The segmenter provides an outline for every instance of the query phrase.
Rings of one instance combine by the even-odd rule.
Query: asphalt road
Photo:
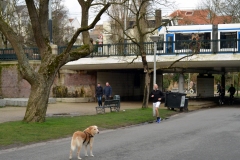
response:
[[[238,108],[216,108],[212,109],[206,109],[188,113],[182,113],[160,123],[147,124],[125,128],[100,132],[100,134],[95,136],[95,140],[94,144],[93,153],[96,157],[84,157],[83,151],[82,149],[81,156],[83,160],[164,160],[236,160],[240,159],[240,113]],[[4,150],[0,151],[0,160],[12,160],[16,159],[21,160],[67,160],[69,155],[70,137],[64,139],[31,145],[19,148]],[[75,151],[72,159],[77,159]]]

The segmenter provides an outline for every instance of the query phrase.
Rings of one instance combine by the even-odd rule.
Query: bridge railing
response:
[[[188,54],[192,54],[193,52],[199,54],[205,54],[236,53],[240,53],[240,39],[227,39],[225,40],[203,40],[197,41],[187,40],[165,41],[161,41],[157,42],[157,50],[156,55],[169,55]],[[128,43],[122,44],[110,44],[94,45],[94,50],[88,57],[98,57],[119,56],[133,56],[140,55],[140,51],[138,46],[133,43]],[[0,49],[0,60],[3,61],[14,60],[18,60],[14,50],[11,48],[9,49]],[[39,60],[41,59],[38,48],[24,48],[25,53],[29,60]],[[144,47],[143,49],[146,53],[146,55],[154,55],[154,42],[148,42],[144,43]],[[58,54],[61,54],[66,48],[66,46],[59,46],[58,49]],[[77,48],[81,46],[73,46],[72,49]]]
[[[157,55],[167,55],[188,54],[192,54],[193,52],[199,54],[204,54],[231,53],[240,53],[240,44],[239,39],[229,39],[225,40],[202,40],[194,42],[195,41],[189,40],[165,41],[157,42]],[[111,44],[95,45],[93,51],[90,55],[90,57],[97,57],[118,56],[133,56],[138,55],[140,54],[139,47],[135,44],[131,43],[119,44],[121,43],[117,44]],[[148,43],[144,43],[144,50],[146,53],[146,55],[153,55],[154,53],[154,43],[152,42],[146,42]],[[62,53],[62,51],[67,47],[59,47],[59,52],[57,53]],[[80,46],[74,46],[74,48],[75,48]]]
[[[17,56],[13,48],[10,48],[6,49],[0,49],[0,60],[3,61],[13,61],[17,60]],[[24,48],[24,51],[29,60],[40,60],[41,58],[39,53],[39,49],[37,48]]]

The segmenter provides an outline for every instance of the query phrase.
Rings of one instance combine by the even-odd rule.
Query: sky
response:
[[[195,9],[198,5],[201,0],[175,0],[176,4],[175,2],[176,6],[173,8],[168,8],[162,9],[163,15],[167,15],[171,14],[174,10],[179,9]],[[78,0],[65,0],[64,4],[69,11],[69,17],[72,18],[77,18],[80,22],[81,18],[81,8],[78,2]],[[104,16],[100,19],[102,20],[98,23],[102,23],[102,22],[107,20],[107,18],[108,17]]]

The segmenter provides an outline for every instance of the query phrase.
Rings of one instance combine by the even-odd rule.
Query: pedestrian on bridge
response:
[[[106,82],[106,85],[103,91],[103,93],[105,96],[105,100],[110,100],[110,98],[112,94],[112,88],[109,83],[110,82]]]
[[[159,123],[160,123],[161,119],[159,115],[159,111],[158,110],[160,106],[161,102],[161,100],[163,97],[163,93],[158,89],[158,85],[156,84],[154,84],[154,88],[152,92],[151,91],[150,96],[153,100],[153,108],[155,112],[155,115],[157,118],[156,122]]]

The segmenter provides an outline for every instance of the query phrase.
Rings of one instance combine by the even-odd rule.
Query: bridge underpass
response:
[[[101,53],[95,51],[87,58],[83,58],[67,64],[62,67],[62,70],[66,70],[90,72],[96,74],[96,82],[101,82],[102,86],[106,81],[110,82],[114,89],[115,94],[119,94],[123,96],[127,95],[127,97],[138,97],[143,93],[142,88],[144,77],[143,79],[144,74],[140,57],[136,58],[134,51],[136,51],[136,46],[131,44],[127,44],[128,51],[124,55],[120,50],[124,51],[120,44],[104,44]],[[240,63],[240,51],[238,46],[237,48],[227,49],[220,49],[216,52],[213,53],[208,49],[201,48],[199,53],[192,56],[188,56],[192,54],[190,49],[184,49],[180,51],[175,50],[171,53],[164,53],[158,49],[156,59],[157,69],[157,82],[162,90],[162,74],[167,73],[198,73],[202,76],[210,76],[213,74],[218,74],[222,75],[229,72],[239,72],[240,68],[239,61]],[[0,60],[7,61],[13,60],[16,61],[16,56],[13,49],[4,50],[4,48],[1,53]],[[153,63],[154,59],[153,52],[153,43],[147,43],[146,49],[147,59],[149,64],[149,68],[153,68]],[[28,56],[29,60],[40,60],[38,49],[27,49],[26,53]],[[62,53],[65,47],[58,47],[58,54]],[[223,75],[222,81],[223,87],[225,81]],[[205,84],[206,88],[213,84]],[[136,61],[132,62],[135,57]],[[197,85],[201,88],[204,86]],[[213,97],[213,90],[211,94]],[[201,96],[205,96],[202,93]]]
[[[214,79],[211,74],[218,74],[222,75],[222,85],[225,86],[225,74],[229,72],[240,72],[240,54],[220,53],[222,54],[196,54],[189,57],[184,57],[188,54],[174,55],[167,55],[161,54],[156,56],[157,79],[157,83],[162,91],[162,86],[163,82],[162,78],[164,73],[199,73],[197,87],[198,90],[196,95],[202,97],[214,97]],[[107,57],[101,57],[83,58],[73,62],[71,62],[62,67],[62,69],[72,70],[76,70],[91,71],[97,72],[97,81],[104,85],[106,81],[109,81],[115,93],[112,94],[119,94],[123,97],[125,95],[129,95],[125,97],[140,99],[138,98],[142,96],[143,90],[144,78],[144,74],[141,59],[139,56],[133,63],[132,60],[137,57],[133,56],[111,56]],[[149,66],[149,68],[153,68],[154,59],[154,55],[148,55],[147,59]],[[184,87],[180,85],[180,91]],[[151,87],[152,89],[152,79],[151,81]]]

